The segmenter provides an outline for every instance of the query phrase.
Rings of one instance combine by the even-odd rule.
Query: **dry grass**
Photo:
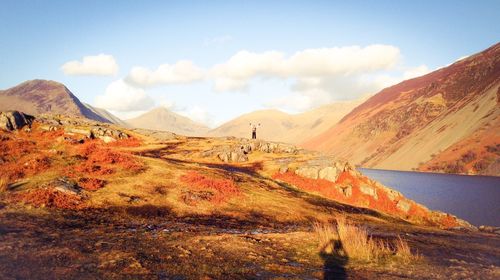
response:
[[[8,189],[8,180],[6,178],[2,177],[0,177],[0,194],[6,192]]]
[[[396,257],[406,261],[414,260],[420,258],[418,255],[414,255],[411,251],[408,243],[398,236],[394,244],[383,240],[378,240],[370,236],[366,229],[347,222],[345,217],[338,217],[335,225],[329,224],[315,223],[313,226],[318,238],[321,250],[325,253],[332,254],[332,255],[360,261],[376,261],[392,257]]]

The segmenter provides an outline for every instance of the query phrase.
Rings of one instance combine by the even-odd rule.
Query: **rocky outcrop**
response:
[[[25,114],[21,112],[15,111],[7,111],[5,112],[0,112],[0,129],[8,131],[16,130],[22,128],[26,126],[30,127],[35,118],[33,116]]]
[[[295,171],[295,174],[305,178],[316,179],[322,179],[327,180],[332,182],[336,182],[340,174],[344,171],[355,170],[348,162],[332,159],[325,158],[323,159],[319,159],[311,160],[297,168]]]
[[[282,143],[268,142],[257,140],[242,139],[237,143],[232,145],[218,146],[206,151],[202,152],[201,155],[203,157],[209,157],[216,156],[220,160],[224,162],[243,162],[248,161],[248,155],[254,152],[275,153],[279,153],[296,154],[299,150],[295,146],[287,144]],[[237,138],[225,138],[228,140],[237,140]]]

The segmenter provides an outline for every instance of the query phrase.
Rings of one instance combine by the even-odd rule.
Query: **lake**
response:
[[[358,170],[365,175],[379,182],[400,192],[408,198],[413,200],[426,206],[430,209],[443,211],[457,216],[477,226],[482,225],[500,226],[500,177],[456,175],[414,172],[382,170],[374,169],[359,168]]]

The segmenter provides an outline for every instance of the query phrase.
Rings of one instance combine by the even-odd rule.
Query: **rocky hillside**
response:
[[[19,112],[0,112],[0,238],[0,278],[75,279],[159,278],[164,279],[239,279],[270,278],[327,279],[338,278],[373,279],[385,275],[408,279],[457,279],[470,278],[493,279],[498,271],[499,239],[494,227],[490,232],[479,232],[466,222],[449,214],[433,211],[358,173],[348,162],[301,149],[289,144],[234,138],[192,138],[137,129],[133,130],[80,118],[50,115],[34,118]],[[376,252],[363,259],[347,250],[347,241],[357,240],[353,234],[346,235],[343,243],[330,244],[334,235],[330,225],[346,220],[348,229],[361,229],[360,240],[372,240],[369,244],[378,244]]]
[[[361,100],[349,101],[332,103],[304,113],[292,115],[276,110],[264,110],[252,112],[241,116],[222,125],[208,132],[210,136],[230,136],[250,138],[251,131],[249,123],[262,124],[258,129],[258,138],[266,140],[296,144],[302,142],[323,132],[335,124],[343,117],[358,105],[362,103],[362,99]]]
[[[420,77],[406,81],[383,90],[353,110],[336,125],[320,135],[303,143],[303,147],[331,153],[338,156],[347,158],[356,164],[366,167],[401,170],[427,170],[447,172],[498,175],[500,134],[499,118],[500,110],[500,43],[482,52],[456,62],[449,66]]]
[[[82,103],[67,87],[60,83],[54,81],[42,80],[31,80],[22,83],[16,86],[6,90],[0,90],[0,111],[11,110],[18,110],[33,115],[37,115],[46,113],[53,114],[61,114],[69,116],[81,117],[102,122],[113,123],[119,123],[118,118],[114,117],[108,112],[102,109],[97,109]]]
[[[175,113],[163,107],[159,107],[132,119],[126,120],[126,123],[133,128],[138,128],[162,131],[167,131],[188,136],[203,136],[208,132],[209,128],[188,118]]]

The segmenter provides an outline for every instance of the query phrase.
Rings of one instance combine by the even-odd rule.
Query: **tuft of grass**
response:
[[[386,259],[392,257],[396,257],[402,260],[407,261],[419,259],[421,257],[412,253],[407,242],[398,236],[393,245],[387,241],[376,239],[370,236],[368,232],[365,228],[357,226],[346,221],[344,216],[337,218],[335,225],[331,224],[324,224],[317,222],[312,226],[318,238],[319,244],[322,252],[336,256],[361,261],[376,261]],[[337,244],[335,247],[331,244]]]
[[[0,177],[0,194],[6,192],[8,189],[8,180],[5,178],[4,177]]]
[[[408,243],[399,236],[398,237],[395,241],[395,247],[394,251],[395,256],[407,263],[411,261],[419,260],[423,259],[421,255],[417,253],[412,253]]]

